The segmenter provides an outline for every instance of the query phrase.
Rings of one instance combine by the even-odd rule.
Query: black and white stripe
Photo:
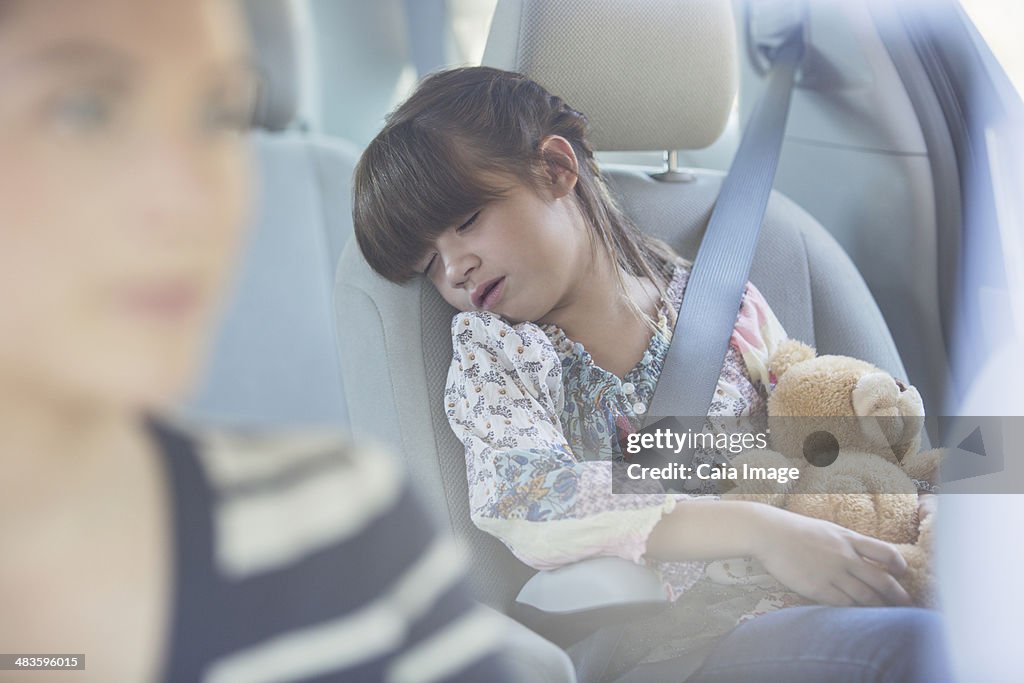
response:
[[[503,680],[493,653],[503,626],[469,599],[463,584],[462,556],[452,539],[436,532],[393,460],[380,452],[329,439],[280,440],[244,439],[217,436],[198,442],[163,428],[160,432],[174,483],[178,510],[178,588],[168,680],[199,680],[223,682],[362,680],[422,683],[445,680]]]

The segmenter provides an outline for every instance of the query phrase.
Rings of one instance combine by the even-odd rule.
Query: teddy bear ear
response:
[[[769,369],[774,377],[779,378],[791,367],[797,363],[812,359],[817,355],[814,348],[797,340],[790,339],[781,343],[769,360]]]

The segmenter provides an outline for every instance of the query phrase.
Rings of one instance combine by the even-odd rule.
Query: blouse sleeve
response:
[[[774,384],[768,369],[769,361],[780,343],[787,339],[787,334],[761,293],[752,283],[748,283],[741,305],[731,342],[740,352],[752,380],[759,383],[770,392]]]
[[[536,569],[550,569],[595,556],[618,556],[642,564],[648,535],[663,515],[674,508],[678,496],[661,493],[612,494],[612,462],[576,460],[564,436],[559,416],[564,400],[560,361],[551,342],[537,326],[527,323],[512,326],[487,311],[457,314],[452,326],[454,351],[445,393],[446,414],[454,431],[465,447],[472,521],[480,528],[502,540],[519,559]]]

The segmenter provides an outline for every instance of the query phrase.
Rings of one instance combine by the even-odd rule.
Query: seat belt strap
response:
[[[776,49],[766,90],[751,117],[722,186],[692,268],[663,368],[647,413],[650,419],[671,416],[681,418],[682,424],[676,427],[701,432],[717,386],[744,293],[781,151],[796,70],[803,53],[802,31],[798,28]],[[676,456],[678,461],[688,464],[692,457],[692,448]]]

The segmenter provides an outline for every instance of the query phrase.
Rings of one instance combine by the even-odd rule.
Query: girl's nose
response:
[[[465,284],[471,275],[480,265],[479,259],[473,255],[468,253],[464,253],[456,256],[448,261],[446,267],[446,276],[449,286],[455,289],[462,288]]]

